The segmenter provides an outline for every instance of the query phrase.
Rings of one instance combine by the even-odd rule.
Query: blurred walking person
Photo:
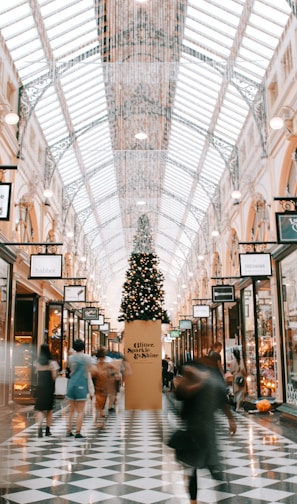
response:
[[[36,399],[34,408],[36,412],[36,419],[38,426],[38,437],[43,437],[43,420],[46,419],[46,424],[45,435],[50,437],[51,433],[50,429],[52,421],[54,402],[55,380],[58,374],[59,366],[57,362],[52,359],[51,353],[48,344],[42,344],[40,348],[39,356],[37,360],[34,364],[36,373]]]
[[[230,371],[233,377],[233,383],[232,385],[234,397],[234,401],[236,405],[236,411],[242,411],[242,405],[245,397],[246,391],[246,375],[247,375],[243,359],[241,357],[239,348],[233,348],[233,355],[234,357],[230,364]]]
[[[109,386],[111,378],[111,374],[113,371],[112,363],[105,360],[106,356],[106,352],[104,348],[100,348],[97,352],[97,363],[92,365],[91,370],[91,375],[94,383],[95,393],[95,426],[104,429],[105,427],[105,408],[107,400],[109,390]]]
[[[76,423],[75,438],[83,438],[81,431],[84,415],[84,411],[85,405],[89,391],[88,382],[88,373],[91,369],[92,361],[91,356],[84,354],[85,344],[83,340],[78,339],[74,341],[73,348],[76,352],[69,356],[68,363],[70,371],[70,377],[68,381],[67,394],[66,396],[69,401],[68,426],[67,433],[67,437],[73,437],[72,426],[74,414],[76,413]]]
[[[174,382],[176,398],[182,401],[182,411],[181,416],[184,422],[184,428],[175,432],[169,442],[169,446],[175,449],[177,459],[185,468],[185,474],[189,476],[188,489],[191,504],[197,504],[198,485],[197,476],[197,468],[207,468],[215,479],[222,479],[222,474],[216,438],[215,413],[220,409],[225,413],[229,422],[229,432],[232,436],[236,431],[236,424],[233,415],[227,402],[224,385],[216,370],[207,365],[201,360],[184,366],[182,370],[182,376],[175,378]]]

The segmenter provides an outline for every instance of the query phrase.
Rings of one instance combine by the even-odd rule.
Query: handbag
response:
[[[244,386],[245,381],[244,376],[237,376],[235,379],[236,386],[237,385],[241,387]]]

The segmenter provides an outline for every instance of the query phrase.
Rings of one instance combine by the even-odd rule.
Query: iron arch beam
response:
[[[234,70],[230,71],[230,68],[225,68],[218,62],[200,53],[194,49],[186,46],[182,44],[181,51],[209,65],[229,81],[235,88],[247,104],[253,116],[258,129],[261,143],[263,157],[267,157],[267,138],[266,115],[265,88],[261,83],[257,83]],[[292,8],[295,2],[292,0],[286,0]],[[295,3],[295,11],[297,9]]]

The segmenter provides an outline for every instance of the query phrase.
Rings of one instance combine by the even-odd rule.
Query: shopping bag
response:
[[[60,375],[58,375],[55,381],[55,392],[54,392],[57,397],[61,397],[62,398],[66,396],[67,390],[68,379],[67,378]]]

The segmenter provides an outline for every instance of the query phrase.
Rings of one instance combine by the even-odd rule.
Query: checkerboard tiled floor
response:
[[[120,406],[118,413],[109,415],[105,430],[98,431],[94,426],[90,403],[87,405],[85,419],[82,432],[86,437],[82,439],[66,438],[66,411],[58,411],[55,415],[52,427],[53,437],[37,438],[35,425],[30,426],[0,445],[0,503],[33,504],[94,504],[98,503],[121,504],[146,503],[189,504],[182,468],[175,461],[174,452],[162,442],[172,422],[173,416],[164,393],[163,411],[126,411]],[[199,504],[219,503],[224,504],[297,504],[297,444],[290,440],[257,423],[247,414],[236,414],[238,429],[235,438],[227,435],[227,424],[224,418],[218,417],[220,444],[225,481],[214,481],[207,470],[198,470],[199,492]]]

